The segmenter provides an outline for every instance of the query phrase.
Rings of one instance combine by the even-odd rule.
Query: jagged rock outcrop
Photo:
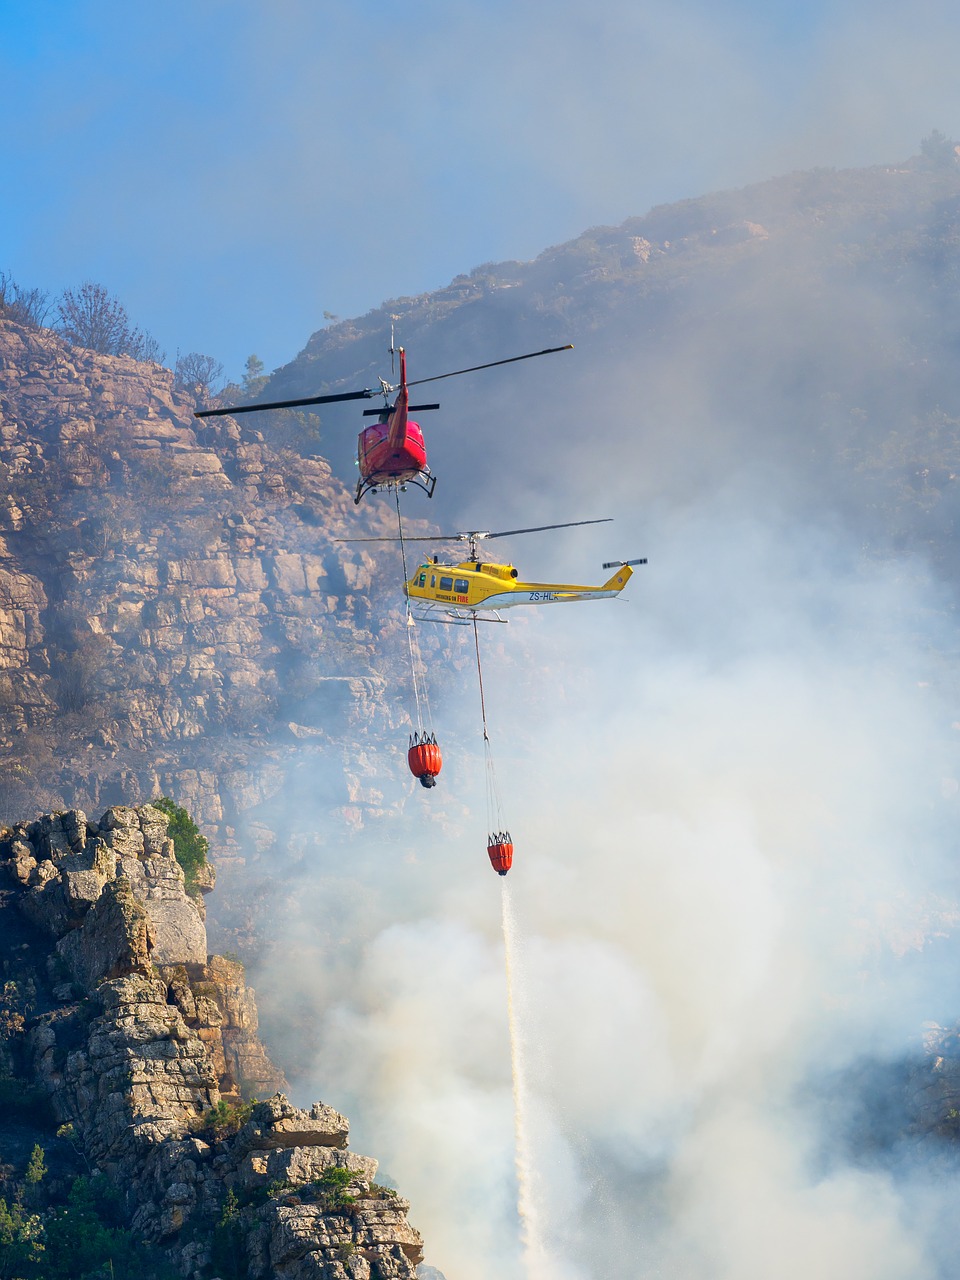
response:
[[[137,1237],[164,1249],[183,1276],[203,1280],[215,1275],[218,1250],[241,1250],[252,1280],[410,1280],[423,1256],[420,1235],[407,1223],[408,1202],[375,1182],[376,1160],[347,1151],[348,1121],[322,1102],[305,1111],[291,1105],[281,1091],[286,1085],[257,1037],[257,1008],[239,962],[207,954],[203,917],[187,892],[162,811],[147,806],[111,808],[95,823],[76,809],[0,830],[0,929],[15,949],[16,961],[3,960],[5,1016],[0,1029],[0,1074],[39,1083],[90,1168],[100,1169],[123,1191]],[[244,1102],[252,1094],[271,1094],[264,1102]],[[23,926],[32,929],[33,941],[20,942]],[[25,1016],[13,998],[22,987]]]
[[[21,824],[10,831],[11,871],[23,888],[22,908],[38,926],[57,939],[57,950],[79,982],[88,987],[103,979],[135,972],[149,974],[151,965],[206,964],[206,935],[200,906],[185,893],[183,872],[175,858],[173,841],[167,837],[167,816],[150,805],[137,809],[113,807],[95,825],[79,810],[48,816],[33,824]]]

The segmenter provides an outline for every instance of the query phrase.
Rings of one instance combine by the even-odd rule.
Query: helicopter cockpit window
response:
[[[469,589],[469,582],[465,579],[457,579],[454,584],[454,592],[457,594],[467,594]]]
[[[452,577],[440,577],[439,588],[440,590],[449,592],[453,590],[453,581]]]
[[[421,573],[418,580],[418,584],[420,587],[424,587],[426,582],[426,573]]]
[[[430,583],[431,588],[436,588],[436,575],[431,574],[431,578]]]

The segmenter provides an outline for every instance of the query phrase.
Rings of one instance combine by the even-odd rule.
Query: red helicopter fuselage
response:
[[[426,450],[422,431],[419,425],[411,420],[407,420],[402,439],[395,441],[389,420],[366,428],[358,436],[358,463],[362,477],[372,483],[415,479],[426,466],[427,461]]]
[[[407,381],[404,348],[394,348],[391,330],[391,354],[398,350],[400,356],[401,380],[398,389],[381,378],[379,393],[372,388],[308,396],[299,398],[196,410],[194,416],[198,418],[296,408],[370,399],[382,393],[385,400],[384,409],[364,409],[364,417],[375,416],[378,421],[360,433],[358,440],[359,477],[354,503],[359,503],[365,493],[382,488],[402,489],[412,482],[432,497],[436,480],[428,465],[423,433],[418,423],[409,419],[409,385]],[[415,386],[570,349],[572,344],[567,344],[415,380]],[[441,406],[437,403],[412,405],[414,411],[436,410]],[[398,393],[393,404],[386,403],[387,398],[395,389]]]
[[[408,418],[409,395],[406,377],[405,353],[401,347],[399,351],[401,380],[397,397],[392,407],[385,409],[376,423],[364,429],[358,436],[358,465],[360,474],[355,502],[359,503],[365,491],[375,492],[379,486],[392,487],[415,483],[432,496],[435,480],[427,464],[426,448],[421,426]]]

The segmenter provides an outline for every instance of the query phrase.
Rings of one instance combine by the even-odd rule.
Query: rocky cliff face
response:
[[[181,1275],[199,1280],[215,1275],[218,1251],[232,1250],[243,1259],[251,1279],[405,1280],[422,1260],[421,1238],[406,1220],[407,1202],[375,1181],[376,1161],[347,1151],[347,1119],[319,1102],[308,1113],[291,1105],[280,1091],[286,1084],[257,1039],[256,1003],[238,962],[207,954],[202,905],[186,893],[164,814],[150,806],[111,808],[95,823],[76,809],[0,830],[0,954],[4,981],[0,1041],[0,1075],[28,1090],[40,1085],[61,1127],[59,1139],[42,1135],[42,1145],[73,1144],[89,1170],[102,1171],[122,1192],[137,1237],[163,1249]]]
[[[107,357],[70,347],[49,331],[30,331],[0,318],[0,823],[53,810],[139,804],[166,793],[188,808],[214,843],[223,875],[219,925],[231,920],[231,948],[256,947],[258,900],[238,889],[242,862],[269,861],[269,883],[277,883],[284,841],[337,841],[368,825],[396,817],[404,802],[408,690],[404,656],[391,642],[400,634],[399,564],[339,538],[394,533],[389,506],[370,502],[359,509],[323,458],[269,445],[249,418],[197,423],[193,399],[175,390],[171,371],[125,357]],[[292,834],[276,811],[295,812],[303,792],[323,807],[324,819]],[[430,635],[427,649],[446,642]]]
[[[226,860],[239,851],[235,833],[242,816],[284,785],[292,753],[320,756],[343,776],[334,807],[347,824],[361,822],[384,811],[368,727],[375,706],[379,723],[402,724],[404,711],[384,696],[391,668],[369,630],[380,598],[386,615],[397,606],[397,581],[379,580],[370,553],[336,542],[338,537],[393,532],[384,507],[357,510],[324,459],[271,448],[251,425],[222,419],[200,428],[190,398],[174,391],[170,371],[124,357],[106,357],[69,347],[48,331],[30,332],[0,319],[0,768],[0,818],[12,819],[43,807],[137,803],[170,791],[206,826]]]

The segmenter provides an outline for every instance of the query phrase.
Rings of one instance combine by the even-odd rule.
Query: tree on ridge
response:
[[[77,290],[65,289],[57,304],[59,319],[56,329],[69,342],[104,355],[129,355],[139,360],[161,361],[162,355],[155,339],[132,325],[122,304],[101,285],[86,280]]]

